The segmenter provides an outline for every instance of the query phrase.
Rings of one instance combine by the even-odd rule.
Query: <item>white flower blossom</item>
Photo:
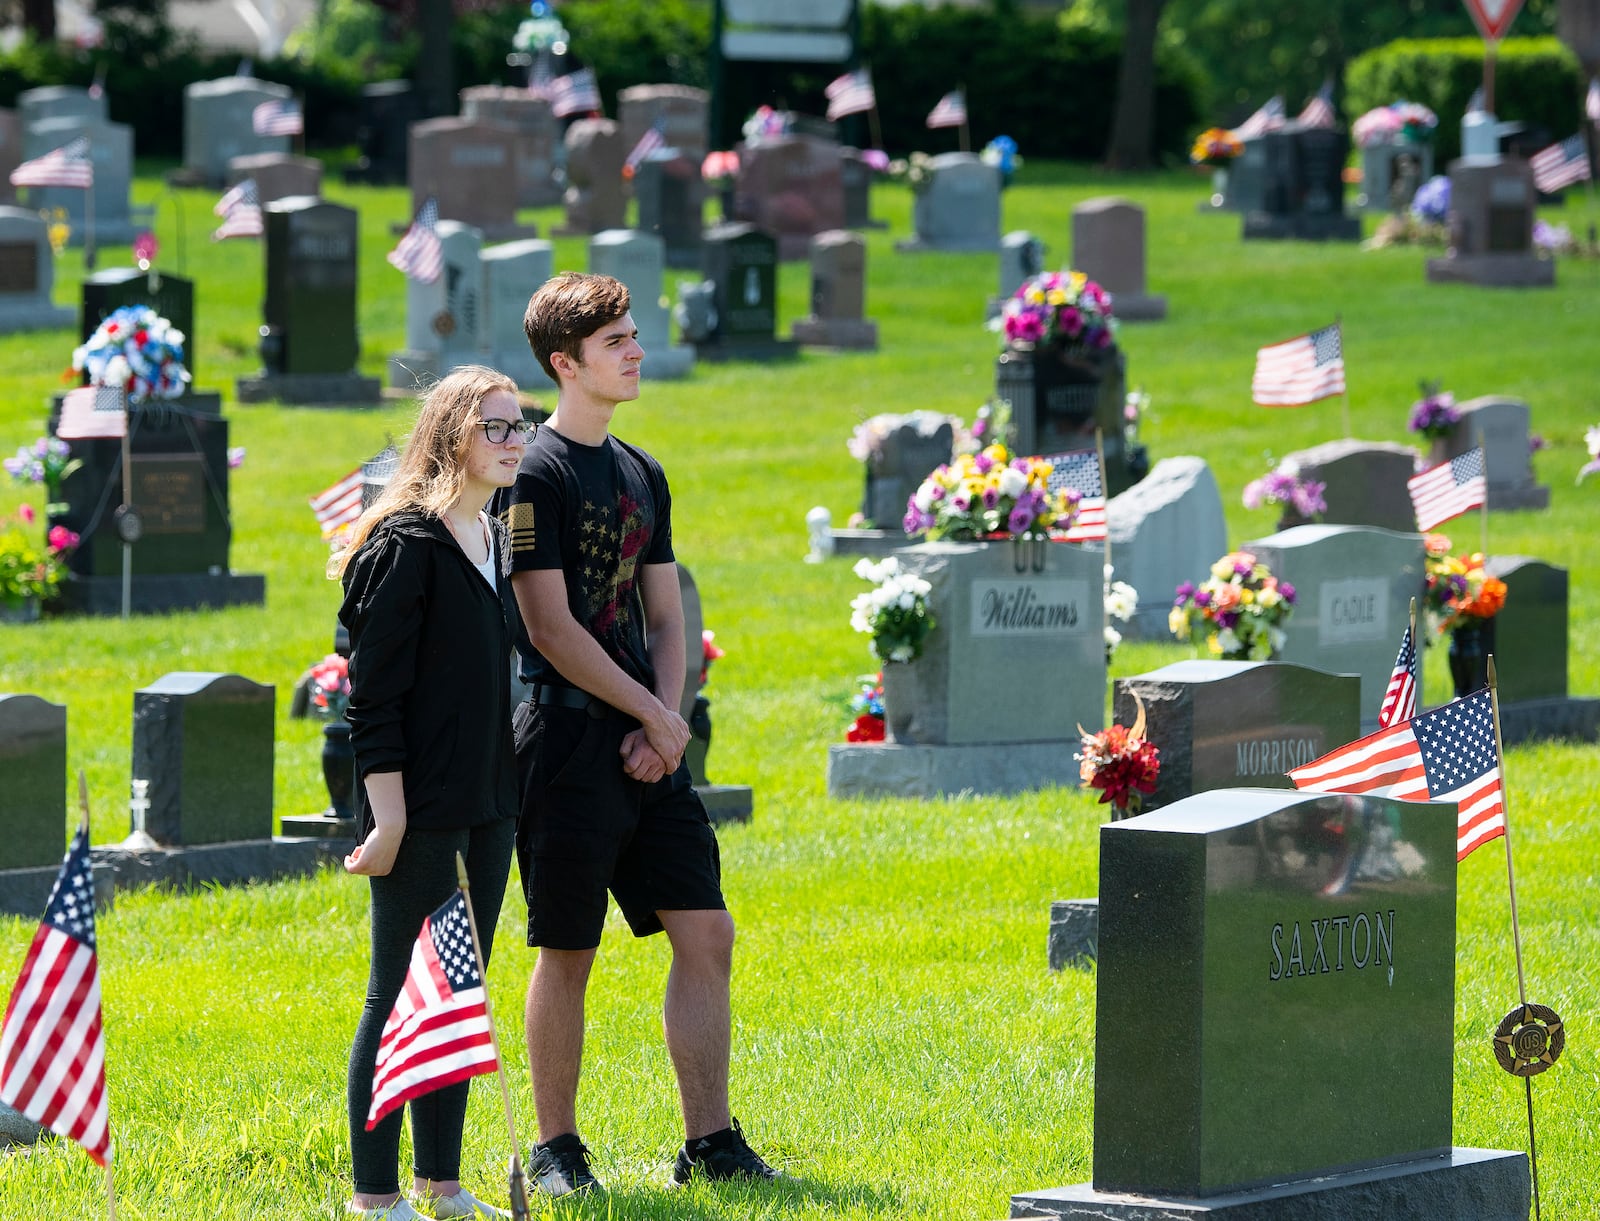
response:
[[[1028,483],[1027,476],[1020,471],[1008,466],[999,474],[998,487],[1001,495],[1014,499],[1018,497],[1027,489]]]
[[[1240,650],[1241,640],[1231,628],[1221,628],[1217,633],[1217,643],[1220,650],[1224,655],[1236,653]]]

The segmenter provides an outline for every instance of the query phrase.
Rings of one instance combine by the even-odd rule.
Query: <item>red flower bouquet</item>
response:
[[[1145,715],[1142,703],[1135,694],[1137,716],[1131,728],[1115,724],[1097,734],[1086,733],[1079,727],[1083,749],[1075,757],[1080,761],[1080,776],[1085,785],[1102,790],[1100,802],[1112,804],[1119,818],[1139,813],[1143,795],[1154,794],[1160,767],[1158,747],[1144,738]]]

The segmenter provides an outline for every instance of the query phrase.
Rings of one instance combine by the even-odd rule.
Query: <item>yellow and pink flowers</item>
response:
[[[1080,271],[1057,271],[1038,274],[1022,284],[1003,306],[997,323],[1009,345],[1077,347],[1099,350],[1113,346],[1116,328],[1110,294]]]
[[[971,454],[962,454],[931,472],[909,500],[903,524],[906,534],[923,534],[929,539],[967,541],[998,536],[1019,536],[1069,528],[1082,495],[1073,489],[1048,489],[1052,465],[1039,457],[1012,458],[1004,445],[997,443]]]
[[[1281,625],[1291,616],[1297,594],[1291,583],[1279,581],[1253,553],[1238,550],[1225,555],[1212,565],[1210,578],[1198,585],[1186,581],[1176,589],[1174,606],[1169,613],[1169,630],[1181,641],[1189,640],[1197,622],[1210,629],[1206,642],[1211,653],[1225,660],[1268,660],[1279,651],[1285,639]]]

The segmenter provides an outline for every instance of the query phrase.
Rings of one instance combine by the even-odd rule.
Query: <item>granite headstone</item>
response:
[[[16,200],[16,189],[10,182],[10,175],[22,161],[22,125],[16,110],[0,108],[0,204],[13,204]]]
[[[669,147],[650,152],[639,164],[633,182],[638,211],[638,229],[662,239],[666,267],[699,268],[702,256],[703,204],[705,192],[698,163],[680,150]]]
[[[1456,405],[1461,417],[1446,440],[1444,458],[1454,458],[1483,444],[1489,510],[1548,508],[1550,501],[1550,487],[1536,483],[1532,467],[1530,442],[1531,410],[1526,401],[1500,396],[1482,396]]]
[[[67,753],[67,707],[30,694],[0,694],[0,757],[6,782],[0,786],[0,824],[6,831],[0,838],[0,870],[54,868],[60,864],[65,842]]]
[[[872,218],[871,190],[878,173],[863,157],[861,150],[847,146],[841,149],[841,173],[844,202],[844,216],[843,227],[854,230],[887,228],[887,222]]]
[[[663,296],[664,250],[662,240],[657,235],[631,230],[608,230],[594,236],[589,243],[589,265],[591,272],[613,276],[627,286],[630,296],[630,311],[639,331],[638,339],[646,354],[640,373],[645,379],[674,379],[686,376],[693,368],[695,353],[692,346],[672,343],[670,310]]]
[[[300,196],[320,197],[323,171],[322,162],[317,158],[281,153],[262,153],[232,158],[228,165],[228,183],[230,187],[247,179],[255,181],[259,203],[264,207],[278,200]]]
[[[863,317],[866,276],[866,243],[863,237],[848,230],[835,230],[819,234],[811,240],[810,254],[812,297],[811,313],[794,324],[793,337],[800,344],[833,348],[873,350],[877,348],[877,324]]]
[[[554,387],[531,351],[523,322],[532,289],[544,283],[552,274],[553,251],[550,242],[539,239],[528,239],[485,248],[481,253],[485,317],[484,330],[487,364],[511,377],[524,391],[546,393]]]
[[[1282,465],[1297,471],[1301,478],[1325,483],[1324,498],[1327,508],[1320,519],[1327,524],[1367,526],[1404,533],[1415,530],[1416,516],[1406,483],[1415,472],[1416,453],[1409,446],[1388,442],[1368,442],[1344,438],[1286,455]]]
[[[81,86],[51,85],[22,90],[16,96],[16,113],[23,126],[47,119],[66,118],[83,118],[103,121],[108,118],[107,101],[103,92],[96,94]]]
[[[1146,220],[1144,208],[1118,196],[1090,199],[1072,209],[1072,266],[1100,284],[1111,296],[1114,316],[1125,321],[1158,320],[1166,317],[1167,305],[1165,296],[1149,294],[1146,289]]]
[[[1205,461],[1197,456],[1181,456],[1160,460],[1143,480],[1112,498],[1107,503],[1107,529],[1116,578],[1138,590],[1139,600],[1135,614],[1119,630],[1130,640],[1170,640],[1167,619],[1177,585],[1194,578],[1195,556],[1219,556],[1227,551],[1226,520],[1216,480]]]
[[[1329,128],[1307,127],[1292,123],[1260,137],[1265,173],[1260,207],[1246,212],[1243,224],[1243,237],[1359,241],[1362,228],[1358,217],[1343,214],[1343,170],[1348,156],[1349,138],[1345,131]]]
[[[805,256],[812,236],[845,227],[841,146],[832,140],[798,135],[756,139],[741,146],[734,201],[735,219],[749,222],[777,236],[780,259],[791,260]]]
[[[897,250],[994,251],[999,246],[1001,180],[1000,171],[971,153],[951,152],[932,157],[928,184],[916,194],[913,206],[914,238],[896,244]]]
[[[131,126],[82,116],[44,119],[26,126],[22,148],[25,158],[38,158],[81,137],[89,139],[89,158],[93,167],[93,185],[88,191],[75,187],[28,187],[27,207],[39,211],[64,210],[70,229],[68,246],[83,246],[87,236],[86,197],[92,193],[95,246],[130,244],[139,229],[149,227],[153,207],[130,207],[133,141]]]
[[[107,316],[119,308],[142,305],[151,307],[184,335],[184,364],[198,385],[198,376],[195,350],[197,337],[193,279],[164,272],[145,271],[126,265],[97,271],[86,277],[80,288],[79,342],[87,340]]]
[[[552,113],[549,101],[524,89],[506,86],[480,85],[461,90],[462,117],[469,120],[497,123],[515,132],[516,200],[519,207],[542,207],[561,202],[561,188],[556,176],[556,153],[560,138],[560,124]]]
[[[1361,202],[1364,210],[1371,212],[1400,212],[1409,206],[1418,186],[1433,177],[1434,153],[1432,142],[1382,141],[1361,148],[1362,180]]]
[[[1025,281],[1044,270],[1045,247],[1041,239],[1028,230],[1014,230],[1004,235],[1000,241],[999,264],[998,301],[1003,301],[1015,294]]]
[[[1556,261],[1538,257],[1532,244],[1537,196],[1529,166],[1523,159],[1492,156],[1466,156],[1451,162],[1447,170],[1451,182],[1448,254],[1427,260],[1426,277],[1429,282],[1463,282],[1489,286],[1552,286],[1555,281]]]
[[[257,134],[253,127],[253,112],[257,106],[270,101],[289,101],[293,95],[287,86],[244,76],[234,76],[192,83],[184,87],[183,174],[198,183],[214,187],[224,184],[232,158],[262,153],[288,153],[290,146],[290,136]]]
[[[679,562],[677,567],[684,618],[686,656],[688,660],[679,711],[692,730],[684,755],[694,787],[713,826],[728,822],[750,822],[753,811],[753,792],[750,786],[711,783],[707,770],[707,757],[712,740],[711,702],[703,692],[704,623],[698,587],[688,569]]]
[[[898,536],[909,500],[925,478],[939,466],[952,461],[953,429],[951,418],[939,412],[917,411],[905,414],[885,413],[868,420],[866,427],[875,440],[865,462],[866,483],[861,512],[867,522]]]
[[[710,95],[704,90],[690,86],[675,84],[642,84],[621,89],[617,96],[619,122],[623,146],[630,151],[653,125],[660,124],[666,147],[678,148],[698,166],[709,150],[709,121]]]
[[[1064,349],[1052,345],[1031,350],[1008,348],[995,361],[995,397],[1010,404],[1016,453],[1044,455],[1095,449],[1098,429],[1105,459],[1107,495],[1114,496],[1141,480],[1148,471],[1148,456],[1143,445],[1129,442],[1124,431],[1126,400],[1126,356],[1118,346],[1095,350]]]
[[[412,124],[410,131],[409,178],[413,214],[430,196],[436,200],[439,216],[473,226],[489,239],[533,236],[533,229],[519,226],[516,219],[518,185],[516,151],[517,133],[496,123],[462,118],[436,118]]]
[[[1493,618],[1498,698],[1504,703],[1565,698],[1568,694],[1569,658],[1569,575],[1567,570],[1527,556],[1501,555],[1488,557],[1485,566],[1489,574],[1503,580],[1507,587],[1505,604]]]
[[[629,148],[625,146],[618,123],[608,119],[583,118],[569,125],[564,138],[567,186],[564,196],[564,221],[556,233],[566,235],[591,235],[605,230],[624,227],[626,202],[623,192],[622,168]]]
[[[769,351],[775,346],[777,246],[774,238],[747,223],[716,225],[705,233],[704,254],[705,278],[713,284],[716,321],[712,343],[700,347],[701,355],[711,354],[714,348],[728,353]]]
[[[408,276],[406,280],[406,348],[389,359],[389,385],[410,390],[418,387],[420,378],[441,377],[459,365],[477,363],[482,359],[484,316],[483,296],[482,235],[479,230],[458,222],[441,220],[436,227],[443,255],[443,270],[438,278],[429,284]]]
[[[410,80],[397,79],[373,82],[362,86],[358,116],[357,141],[360,152],[356,163],[345,171],[345,180],[379,184],[397,184],[407,181],[410,125],[422,117],[421,103]]]
[[[35,211],[0,205],[0,333],[71,327],[77,314],[71,307],[56,305],[53,300],[54,270],[54,253],[48,238],[46,221]]]

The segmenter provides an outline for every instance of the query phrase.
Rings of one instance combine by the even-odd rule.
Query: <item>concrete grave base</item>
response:
[[[356,822],[355,818],[340,818],[327,811],[321,813],[301,815],[285,815],[280,818],[280,829],[283,836],[291,838],[304,838],[342,841],[352,850],[355,844]]]
[[[1161,1197],[1097,1192],[1089,1183],[1012,1195],[1011,1218],[1052,1218],[1106,1221],[1326,1221],[1386,1219],[1390,1221],[1526,1221],[1531,1207],[1531,1184],[1527,1156],[1521,1152],[1456,1147],[1438,1157],[1211,1197]]]
[[[157,846],[147,839],[91,849],[96,866],[103,864],[112,868],[115,888],[123,890],[161,884],[184,890],[209,883],[228,885],[313,875],[324,862],[340,863],[351,846],[350,841],[276,836],[266,839],[166,848]]]
[[[253,376],[238,378],[236,384],[238,401],[242,403],[275,402],[297,405],[322,406],[378,405],[381,400],[381,384],[379,379],[354,373],[338,374],[277,374],[262,372]]]
[[[695,345],[695,353],[699,359],[715,363],[738,360],[762,362],[792,359],[799,355],[799,344],[793,340],[775,338],[770,340],[764,339],[743,339],[735,341],[714,339],[706,343]]]
[[[71,327],[77,324],[79,311],[71,307],[56,306],[48,302],[28,301],[0,301],[0,334]]]
[[[1362,238],[1360,217],[1341,215],[1280,214],[1261,212],[1248,212],[1245,217],[1242,233],[1244,240],[1269,239],[1358,241]]]
[[[1428,259],[1426,265],[1426,281],[1433,283],[1467,283],[1493,287],[1542,287],[1555,285],[1556,261],[1523,254],[1480,254],[1450,256]]]
[[[1051,905],[1048,941],[1048,960],[1051,971],[1058,971],[1069,965],[1087,967],[1093,966],[1098,957],[1099,927],[1099,904],[1097,898],[1052,901]]]
[[[694,785],[695,793],[700,797],[712,825],[717,826],[735,822],[748,824],[753,818],[753,789],[749,786],[713,784]]]
[[[1167,318],[1167,297],[1162,294],[1149,294],[1115,293],[1113,297],[1113,310],[1116,318],[1123,321],[1159,321]]]
[[[1600,739],[1600,699],[1579,697],[1553,697],[1544,699],[1501,703],[1499,707],[1503,745],[1510,746],[1537,739],[1556,739],[1594,742]]]
[[[265,576],[260,574],[209,573],[141,575],[135,566],[130,587],[130,608],[133,613],[163,613],[171,611],[246,605],[263,605],[265,601]],[[118,615],[122,607],[122,581],[120,576],[83,576],[73,573],[61,587],[61,598],[67,608],[80,613],[99,615]]]
[[[38,919],[42,916],[60,869],[59,865],[0,870],[0,913]],[[96,908],[107,908],[112,905],[113,891],[113,870],[109,867],[96,863],[91,866],[94,882]]]
[[[853,528],[830,530],[835,554],[849,556],[867,556],[874,557],[887,556],[900,547],[910,545],[912,540],[901,531]]]
[[[826,319],[809,316],[794,323],[792,334],[794,341],[805,346],[857,350],[876,350],[878,346],[878,331],[875,321],[859,319]]]
[[[1076,786],[1079,780],[1074,741],[960,745],[909,745],[897,743],[863,743],[834,745],[829,748],[826,776],[827,796],[838,798],[873,796],[930,797],[968,792],[979,794],[1010,794],[1049,785]]]

